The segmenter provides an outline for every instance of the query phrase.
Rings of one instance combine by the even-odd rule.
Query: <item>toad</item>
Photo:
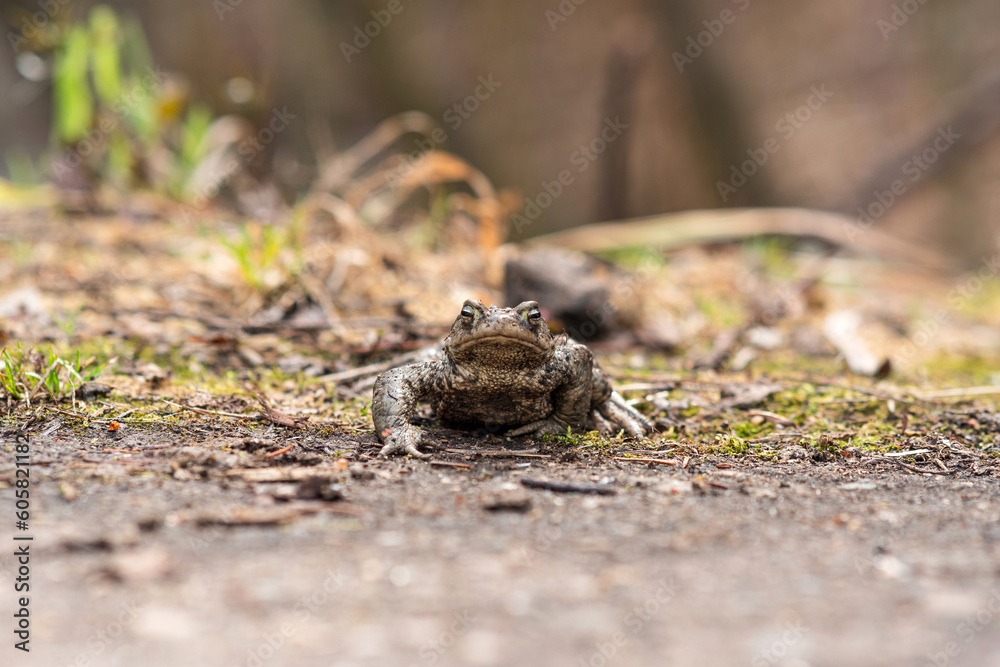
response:
[[[419,401],[428,401],[443,423],[463,427],[485,427],[486,431],[511,436],[558,434],[595,429],[606,435],[621,430],[633,437],[642,438],[652,432],[652,424],[614,391],[587,347],[562,334],[552,335],[535,301],[526,301],[512,308],[486,307],[481,301],[467,299],[442,346],[427,354],[427,360],[395,368],[381,374],[374,385],[372,411],[375,433],[383,444],[381,455],[406,454],[427,459],[419,447],[434,448],[436,444],[410,423]]]

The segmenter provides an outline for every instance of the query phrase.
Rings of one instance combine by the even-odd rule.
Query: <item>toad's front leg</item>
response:
[[[419,451],[420,446],[435,448],[436,444],[410,423],[419,401],[430,395],[436,383],[445,371],[443,362],[433,361],[407,365],[387,371],[378,377],[373,389],[372,416],[376,435],[384,445],[380,453],[383,457],[398,454],[408,454],[420,458],[429,458],[429,455]]]
[[[653,424],[643,415],[625,401],[623,397],[613,390],[609,381],[599,368],[595,368],[593,376],[592,418],[602,435],[610,435],[620,430],[624,430],[630,436],[637,439],[642,439],[654,431]]]
[[[653,431],[653,424],[643,415],[625,401],[623,397],[616,392],[612,392],[608,399],[598,404],[593,411],[604,418],[604,424],[599,429],[604,435],[610,435],[620,429],[635,439],[643,439]]]
[[[579,432],[585,430],[592,399],[592,386],[593,358],[590,350],[581,345],[561,347],[546,371],[547,374],[563,378],[563,382],[552,391],[553,412],[544,418],[519,427],[509,432],[508,436],[533,435],[566,435],[568,428]]]

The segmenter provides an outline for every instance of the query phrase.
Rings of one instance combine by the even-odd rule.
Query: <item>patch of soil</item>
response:
[[[32,438],[32,654],[23,664],[66,665],[582,665],[924,665],[942,656],[957,665],[995,665],[1000,657],[1000,502],[996,470],[988,461],[948,466],[948,474],[919,473],[861,455],[825,461],[790,456],[782,462],[694,453],[671,458],[673,465],[615,460],[629,451],[600,451],[558,443],[477,441],[453,431],[433,431],[447,443],[431,462],[378,458],[374,436],[326,436],[274,428],[249,448],[244,428],[196,418],[171,428],[148,427],[113,442],[62,426]],[[0,561],[5,618],[17,566],[9,552]],[[525,479],[608,491],[604,494],[556,492],[524,485]],[[15,476],[9,455],[0,476],[9,485]],[[290,443],[289,452],[268,458]]]

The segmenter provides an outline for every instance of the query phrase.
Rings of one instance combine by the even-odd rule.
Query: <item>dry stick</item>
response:
[[[613,488],[593,486],[584,486],[551,482],[525,478],[521,478],[520,483],[525,487],[547,490],[564,493],[576,493],[602,495],[614,495],[618,492]]]
[[[324,375],[317,378],[319,381],[335,383],[351,380],[371,374],[384,372],[392,367],[391,362],[379,362],[351,369],[341,372]]]
[[[101,460],[96,460],[80,455],[79,460],[89,464],[102,465],[112,464],[117,465],[136,465],[134,466],[146,465],[143,461],[129,460],[109,459]]]
[[[885,457],[882,457],[881,460],[890,461],[911,472],[924,474],[947,475],[951,474],[951,471],[944,472],[936,470],[918,468],[918,467],[907,464],[898,459]]]
[[[430,465],[435,466],[451,467],[463,469],[471,469],[473,466],[469,464],[463,463],[444,461],[437,460],[428,461]]]
[[[481,451],[453,449],[445,449],[444,451],[448,453],[471,455],[478,455],[499,458],[551,458],[551,455],[537,453],[537,449],[529,451],[507,450],[485,450]]]
[[[653,374],[651,382],[620,385],[615,387],[616,391],[642,391],[649,387],[654,389],[662,385],[663,390],[679,388],[682,384],[687,389],[693,391],[710,391],[722,386],[732,384],[732,380],[691,379],[665,375],[659,376]],[[606,370],[613,375],[625,375],[632,369],[610,366]]]
[[[747,439],[746,442],[756,444],[768,443],[776,441],[780,441],[788,439],[803,437],[803,433],[799,431],[791,431],[793,432],[779,433],[775,433],[765,436],[759,438]],[[829,434],[820,434],[824,436]]]
[[[255,380],[251,389],[255,398],[264,410],[264,418],[276,424],[292,428],[305,429],[307,418],[298,418],[287,415],[271,407],[264,396],[263,391]]]
[[[746,413],[751,416],[760,416],[768,420],[783,426],[790,426],[794,425],[794,421],[782,415],[766,410],[758,410],[750,410]]]
[[[77,412],[65,410],[49,406],[42,406],[46,411],[54,412],[83,420],[97,421],[102,422],[109,422],[116,421],[130,423],[163,423],[163,420],[152,419],[148,419],[128,418],[130,419],[96,417]]]
[[[699,452],[698,446],[694,444],[683,443],[678,441],[671,441],[664,446],[657,449],[632,450],[635,451],[640,451],[644,453],[651,453],[662,454],[671,453],[678,450],[692,450],[694,454],[698,454]]]
[[[630,246],[651,246],[668,249],[730,241],[766,235],[821,238],[836,247],[846,246],[872,251],[880,255],[929,266],[947,266],[943,255],[915,244],[908,243],[873,227],[849,240],[843,232],[843,225],[855,223],[857,217],[800,208],[746,208],[730,209],[695,210],[587,225],[532,238],[527,243],[529,247],[553,245],[570,249],[591,252]]]
[[[232,330],[239,329],[262,333],[285,330],[298,331],[327,330],[330,325],[316,326],[297,326],[288,322],[280,322],[272,324],[251,324],[244,320],[185,313],[155,309],[135,309],[101,308],[85,306],[86,311],[115,316],[124,315],[141,315],[157,321],[168,319],[183,319],[195,321],[213,330]],[[398,327],[412,330],[433,329],[440,329],[441,325],[416,323],[400,318],[384,318],[369,317],[346,320],[336,320],[334,323],[336,327],[353,329],[375,327]]]
[[[341,372],[319,376],[317,379],[324,382],[342,382],[380,373],[390,369],[410,362],[417,358],[422,350],[415,351],[399,355],[387,361],[375,363],[360,367],[346,370]]]
[[[111,418],[106,418],[94,417],[78,412],[65,410],[48,406],[42,406],[45,410],[73,417],[79,419],[84,419],[98,421],[111,421]]]
[[[253,418],[255,415],[240,414],[209,410],[195,407],[187,406],[180,404],[161,398],[161,401],[175,407],[194,412],[214,416],[235,418],[238,419],[246,419]]]
[[[330,190],[338,190],[346,184],[364,164],[368,162],[401,137],[409,133],[418,133],[429,137],[436,126],[432,118],[423,112],[410,111],[393,116],[383,121],[372,131],[351,147],[334,158],[324,160],[319,176],[314,183],[311,190],[312,194]]]
[[[285,453],[289,451],[294,447],[294,442],[282,448],[265,454],[266,457],[271,458],[278,456]]]
[[[44,382],[56,367],[60,363],[58,359],[52,363],[48,369],[38,380],[35,386],[28,396],[27,401],[28,406],[30,407],[30,402],[36,395],[42,386]]]
[[[686,456],[683,461],[681,465],[682,470],[687,468],[691,460],[691,456]]]
[[[675,461],[663,459],[649,458],[625,457],[616,457],[612,456],[611,459],[617,461],[647,463],[655,463],[676,466],[679,464]]]
[[[653,391],[661,391],[672,390],[678,385],[678,381],[666,381],[655,383],[638,383],[617,385],[614,389],[620,393],[625,392],[640,391],[644,392]]]

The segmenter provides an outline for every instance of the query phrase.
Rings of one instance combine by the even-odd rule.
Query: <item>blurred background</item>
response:
[[[404,111],[421,110],[440,127],[434,145],[477,167],[500,190],[506,213],[526,216],[533,224],[512,226],[513,238],[595,222],[689,209],[760,206],[800,206],[839,212],[944,253],[969,268],[1000,240],[1000,4],[993,1],[847,0],[835,3],[786,0],[520,1],[375,0],[366,2],[200,0],[109,2],[112,18],[105,26],[84,0],[19,0],[0,4],[8,44],[0,49],[0,172],[16,181],[51,178],[54,146],[75,143],[99,117],[66,121],[52,118],[61,96],[58,72],[74,69],[69,26],[90,23],[93,39],[114,30],[123,72],[147,62],[156,74],[157,122],[205,126],[224,117],[229,123],[212,135],[218,143],[256,135],[259,145],[236,144],[257,184],[266,183],[283,202],[292,203],[317,182],[326,162],[356,143],[385,119]],[[190,179],[212,147],[201,148],[176,191],[192,192]],[[125,35],[141,24],[149,52],[140,56]],[[400,151],[420,150],[419,135],[405,135]],[[122,92],[109,83],[105,103],[112,111]],[[79,176],[67,172],[56,175],[72,187]]]

